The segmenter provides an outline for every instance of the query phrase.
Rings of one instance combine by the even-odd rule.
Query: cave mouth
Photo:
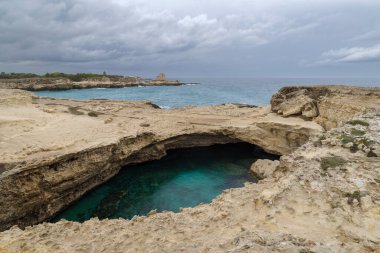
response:
[[[240,187],[246,182],[258,182],[250,173],[249,169],[252,163],[258,159],[269,159],[274,160],[280,157],[267,153],[257,146],[247,143],[235,143],[233,144],[219,144],[206,147],[198,147],[169,150],[162,159],[124,167],[116,176],[88,193],[52,219],[53,222],[63,219],[82,222],[96,216],[100,219],[124,218],[129,219],[136,215],[146,215],[152,210],[159,212],[166,210],[178,212],[180,207],[193,207],[201,203],[209,203],[226,189]]]

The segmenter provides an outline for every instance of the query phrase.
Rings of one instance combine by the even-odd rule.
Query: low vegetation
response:
[[[28,78],[39,77],[39,75],[31,73],[9,73],[1,72],[0,75],[0,79],[15,79]]]
[[[365,121],[361,120],[352,120],[347,123],[353,125],[356,126],[354,125],[359,125],[368,127],[369,125],[369,123]]]
[[[347,159],[346,161],[344,158],[337,156],[331,156],[329,157],[322,157],[321,159],[320,166],[323,171],[327,171],[328,168],[334,168],[340,166],[341,166],[347,163]]]
[[[352,129],[351,130],[351,134],[355,136],[361,136],[365,135],[365,131],[362,131],[354,128]]]
[[[91,112],[88,112],[88,116],[93,117],[98,117],[99,114],[93,111],[89,111]]]
[[[355,138],[352,136],[345,134],[341,134],[339,138],[340,138],[342,144],[354,143],[355,142]]]
[[[68,107],[68,110],[71,114],[76,115],[84,115],[84,113],[78,110],[78,107],[70,107],[72,106]]]
[[[59,72],[55,72],[47,73],[43,75],[40,75],[32,73],[9,73],[1,72],[0,75],[0,79],[13,79],[34,78],[66,78],[71,80],[72,81],[78,82],[86,79],[97,78],[101,78],[105,76],[108,77],[121,77],[123,76],[111,75],[107,75],[104,71],[103,74],[85,73],[70,74]]]

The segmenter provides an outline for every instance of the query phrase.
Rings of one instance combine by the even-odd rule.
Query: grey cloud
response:
[[[376,45],[369,47],[360,47],[344,48],[336,50],[331,50],[322,54],[322,58],[321,63],[343,62],[357,62],[376,61],[380,61],[380,44],[376,44]]]
[[[301,26],[292,23],[283,18],[273,16],[265,17],[256,17],[233,15],[218,18],[212,17],[204,13],[193,15],[178,16],[169,10],[161,10],[155,11],[144,9],[144,5],[133,2],[120,2],[95,0],[91,1],[87,0],[82,1],[66,0],[58,1],[34,0],[32,5],[20,0],[15,0],[7,3],[1,2],[0,6],[3,13],[0,18],[0,29],[2,33],[0,41],[0,50],[5,53],[0,55],[0,61],[63,61],[72,62],[103,61],[118,58],[132,58],[150,55],[194,50],[200,48],[210,48],[210,50],[232,44],[240,44],[252,46],[265,44],[277,36],[281,36],[313,27],[309,25]]]
[[[322,65],[335,62],[361,62],[370,60],[376,65],[378,61],[376,54],[378,40],[376,23],[380,22],[379,14],[380,4],[379,0],[321,0],[317,1],[303,0],[233,0],[211,0],[207,1],[189,0],[176,1],[170,0],[114,0],[110,1],[92,0],[0,0],[0,67],[2,71],[36,71],[43,72],[56,70],[73,72],[103,70],[118,73],[152,73],[163,71],[188,75],[220,75],[220,72],[237,75],[259,75],[264,76],[302,74],[319,75],[325,73]],[[305,64],[319,58],[321,64]],[[375,67],[367,68],[362,71],[372,71]],[[347,69],[341,68],[341,73],[345,74]],[[321,58],[321,52],[325,52]]]

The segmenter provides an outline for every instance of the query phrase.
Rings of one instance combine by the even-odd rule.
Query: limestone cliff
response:
[[[100,100],[82,101],[51,99],[34,97],[27,92],[3,90],[0,102],[0,136],[2,143],[0,149],[0,229],[4,230],[14,225],[25,226],[35,224],[48,219],[87,192],[117,174],[120,168],[128,164],[157,159],[165,155],[167,149],[210,145],[220,143],[230,143],[242,141],[258,145],[269,152],[277,154],[287,154],[307,141],[309,137],[319,133],[323,130],[318,124],[295,118],[286,120],[270,111],[269,107],[244,107],[240,105],[227,105],[166,110],[159,109],[149,102],[107,101]]]
[[[269,152],[283,155],[279,164],[268,164],[268,171],[255,170],[266,177],[257,184],[248,183],[242,188],[226,190],[211,203],[184,209],[179,213],[165,212],[131,219],[103,220],[92,219],[82,224],[73,222],[61,221],[55,224],[45,223],[21,230],[15,227],[0,234],[0,252],[213,252],[375,252],[380,250],[380,166],[380,110],[379,89],[328,86],[324,87],[291,87],[283,89],[273,97],[271,107],[246,107],[235,105],[196,107],[168,110],[159,109],[148,101],[133,102],[123,101],[81,101],[38,98],[27,92],[8,90],[0,90],[0,226],[2,230],[18,224],[21,228],[44,221],[85,193],[116,174],[121,166],[162,157],[168,149],[243,141],[258,145]],[[338,125],[341,127],[324,133],[319,123],[328,128]]]
[[[380,248],[380,121],[380,110],[377,108],[351,121],[340,128],[321,134],[288,155],[282,156],[274,171],[263,180],[256,184],[247,183],[244,187],[226,190],[210,204],[205,204],[192,208],[182,209],[180,213],[165,212],[161,213],[152,212],[148,217],[135,217],[130,220],[119,219],[99,221],[96,217],[82,224],[74,222],[63,221],[53,224],[45,223],[24,229],[13,228],[0,234],[0,252],[233,252],[319,252],[323,253],[344,252],[378,252]],[[346,141],[348,135],[352,144],[358,144],[358,149],[353,150]]]

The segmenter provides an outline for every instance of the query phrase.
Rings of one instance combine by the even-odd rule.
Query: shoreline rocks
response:
[[[291,102],[287,104],[298,108],[296,114],[285,117],[275,108],[290,99],[297,95],[278,97],[304,88],[285,88],[274,97],[272,107],[240,107],[232,104],[165,110],[156,109],[146,101],[77,101],[34,97],[31,93],[18,91],[0,91],[0,161],[0,224],[3,230],[17,224],[25,230],[14,227],[0,233],[0,252],[102,252],[177,252],[182,251],[203,252],[375,252],[380,250],[380,157],[367,154],[378,153],[380,145],[380,88],[328,87],[308,87],[310,93],[302,91],[304,95],[315,101],[319,113],[317,117],[303,119],[302,114],[306,104]],[[253,165],[254,170],[270,176],[256,184],[246,183],[244,187],[226,190],[209,204],[203,204],[193,208],[183,208],[179,213],[165,212],[131,219],[99,220],[95,218],[82,223],[63,221],[54,224],[44,223],[29,227],[44,220],[88,191],[117,173],[121,166],[162,157],[168,149],[233,142],[245,141],[259,146],[270,152],[282,155],[278,165],[268,163],[269,170],[263,170],[264,166]],[[96,112],[98,117],[87,116],[90,111]],[[325,133],[321,125],[327,129],[340,126]],[[275,167],[275,173],[268,172]]]
[[[86,89],[89,88],[122,88],[126,87],[147,86],[179,86],[185,84],[177,80],[168,80],[160,78],[159,80],[150,80],[137,77],[105,77],[100,78],[89,78],[79,81],[73,81],[67,78],[63,78],[57,77],[58,78],[48,77],[41,77],[18,79],[0,79],[0,89],[20,89],[30,91],[55,90]]]

